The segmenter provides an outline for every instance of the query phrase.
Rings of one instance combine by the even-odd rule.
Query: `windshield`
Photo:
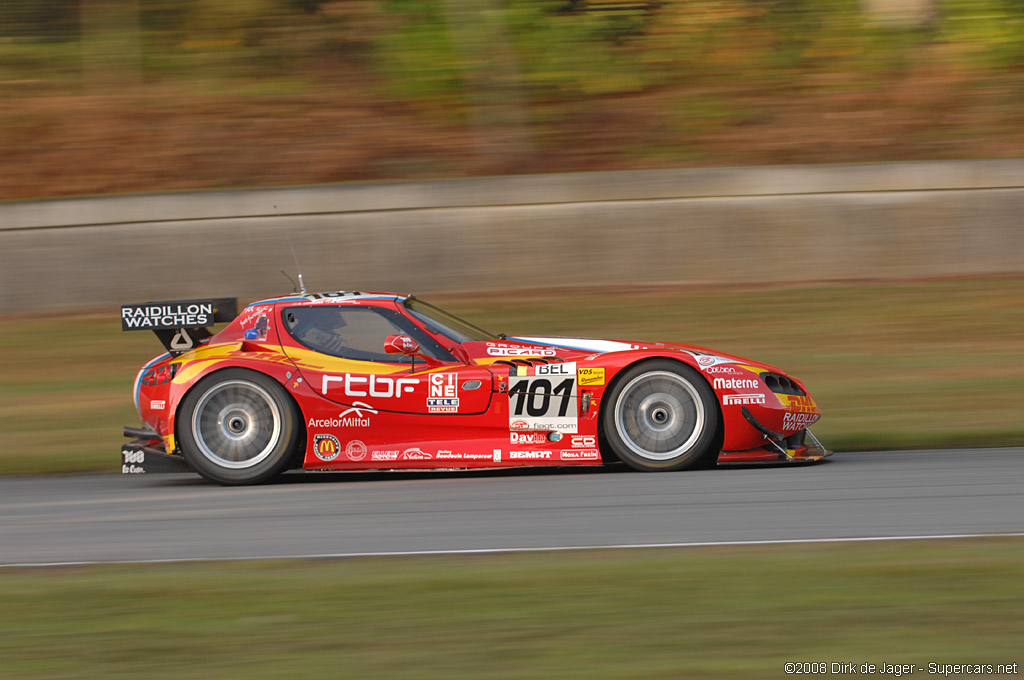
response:
[[[443,335],[457,342],[496,340],[497,336],[457,317],[433,305],[414,298],[409,298],[404,301],[404,306],[412,316],[424,324],[429,331]]]

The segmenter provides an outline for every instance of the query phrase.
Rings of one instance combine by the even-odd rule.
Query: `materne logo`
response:
[[[759,381],[755,379],[731,378],[715,378],[713,382],[714,389],[758,389],[760,385]]]

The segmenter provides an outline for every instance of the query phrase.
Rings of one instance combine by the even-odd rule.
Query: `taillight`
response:
[[[152,367],[148,370],[141,380],[141,384],[150,387],[163,384],[172,381],[176,373],[179,365],[175,363]]]

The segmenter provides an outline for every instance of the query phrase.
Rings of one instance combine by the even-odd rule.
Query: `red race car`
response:
[[[254,302],[236,315],[235,299],[186,300],[122,306],[123,330],[153,329],[169,350],[143,365],[134,382],[135,402],[144,426],[124,430],[133,440],[122,447],[122,472],[133,473],[188,468],[220,484],[255,484],[296,466],[309,470],[405,469],[599,465],[618,460],[640,471],[680,470],[717,464],[820,460],[830,454],[807,429],[821,417],[818,406],[800,381],[772,366],[694,346],[667,343],[495,335],[412,296],[379,293],[335,292],[293,295]],[[230,322],[215,336],[205,329],[219,322]]]

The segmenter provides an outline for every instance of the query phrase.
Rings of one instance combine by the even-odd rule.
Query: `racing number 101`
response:
[[[547,415],[552,395],[561,395],[561,402],[558,413],[558,417],[564,417],[567,413],[570,402],[572,387],[574,382],[572,378],[565,379],[552,389],[552,382],[544,378],[538,378],[531,381],[523,380],[516,382],[509,390],[510,399],[513,395],[517,396],[513,409],[513,415],[523,416],[524,405],[528,416],[539,417]]]

